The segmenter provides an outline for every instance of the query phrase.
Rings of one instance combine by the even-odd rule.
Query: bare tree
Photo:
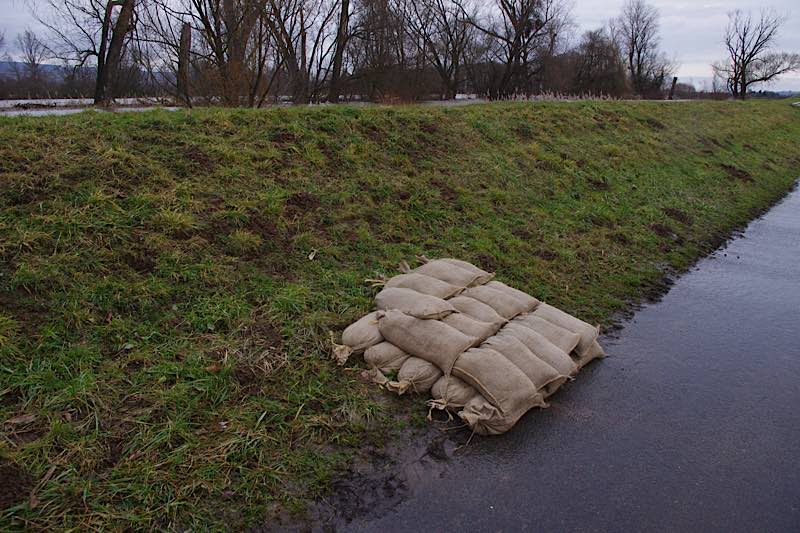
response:
[[[294,103],[301,104],[320,99],[320,92],[327,78],[336,45],[338,29],[331,23],[341,11],[339,2],[335,0],[266,0],[264,10],[266,23],[275,42],[290,81],[290,90]]]
[[[488,41],[485,46],[486,62],[492,70],[492,83],[488,90],[490,97],[507,97],[519,92],[529,94],[535,89],[531,81],[542,71],[544,58],[554,53],[565,21],[568,17],[568,4],[560,0],[494,0],[488,10],[484,9],[483,16],[469,16],[469,22],[487,37]],[[463,13],[467,13],[467,0],[457,0]]]
[[[656,96],[660,93],[666,80],[670,77],[674,68],[669,61],[660,51],[659,14],[657,9],[643,0],[627,0],[619,17],[611,23],[612,32],[618,42],[619,46],[627,61],[627,66],[632,88],[635,94],[642,97]]]
[[[229,106],[252,105],[260,99],[269,45],[269,33],[263,21],[264,0],[150,0],[142,11],[142,41],[154,50],[148,55],[159,57],[163,72],[172,72],[172,76],[162,76],[161,80],[177,98],[186,99],[184,83],[193,71],[196,77],[193,81],[196,89],[212,100]],[[190,35],[196,35],[198,39],[190,39],[188,65],[184,54],[180,53]]]
[[[773,52],[773,44],[785,19],[768,10],[762,10],[758,18],[754,18],[750,12],[736,10],[728,14],[729,20],[725,35],[724,41],[728,54],[728,60],[713,65],[715,76],[725,82],[730,93],[737,98],[746,99],[748,88],[753,84],[769,82],[779,76],[794,71],[800,70],[800,53]]]
[[[332,91],[338,97],[338,84],[346,58],[346,49],[350,37],[349,24],[351,5],[349,0],[151,0],[143,11],[145,39],[164,60],[164,70],[171,71],[173,75],[164,79],[171,86],[171,92],[179,94],[176,81],[181,80],[180,67],[186,63],[180,60],[180,34],[185,23],[189,22],[193,35],[190,58],[196,92],[205,94],[210,100],[233,106],[245,105],[261,106],[270,93],[277,98],[281,91],[290,95],[295,103],[330,99]]]
[[[30,83],[34,84],[38,84],[42,82],[41,64],[48,58],[48,50],[44,43],[40,40],[34,32],[27,28],[23,33],[17,36],[17,45],[25,71],[25,76]]]
[[[624,95],[627,89],[626,85],[625,66],[622,60],[619,50],[613,40],[604,29],[586,32],[578,45],[571,54],[575,58],[574,75],[572,93],[596,96],[609,96],[618,97]]]
[[[133,30],[135,0],[40,0],[45,6],[44,12],[34,12],[38,21],[51,31],[52,40],[56,43],[53,47],[55,57],[76,68],[96,66],[96,78],[94,98],[95,104],[108,105],[113,98],[111,87]]]
[[[476,16],[466,17],[458,5],[448,0],[409,0],[404,4],[405,27],[420,53],[432,64],[441,79],[443,98],[454,99],[461,83],[466,50],[474,38],[475,29],[468,19]]]
[[[359,87],[361,95],[372,100],[380,100],[391,101],[397,99],[409,100],[415,98],[425,90],[420,88],[420,75],[424,68],[424,56],[415,52],[420,48],[410,43],[409,35],[404,26],[405,22],[401,0],[360,0],[354,12],[353,34],[348,49],[348,54],[353,72],[351,82]]]

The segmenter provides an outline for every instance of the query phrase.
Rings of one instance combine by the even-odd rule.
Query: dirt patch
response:
[[[382,242],[394,244],[401,244],[407,242],[408,238],[405,234],[400,231],[391,231],[387,232],[382,232],[377,236]]]
[[[104,465],[107,468],[112,468],[118,464],[123,458],[125,454],[126,444],[129,440],[125,437],[119,436],[109,437],[105,442],[106,450],[106,457]]]
[[[665,215],[674,220],[681,223],[689,226],[693,224],[693,218],[682,210],[675,208],[669,207],[667,208],[663,208],[662,211]]]
[[[19,337],[34,338],[45,321],[48,311],[47,307],[36,302],[29,293],[22,289],[16,289],[8,292],[0,291],[0,309],[11,314],[19,326]]]
[[[352,242],[357,242],[359,239],[356,230],[357,228],[367,226],[366,230],[370,231],[372,226],[378,226],[384,221],[374,212],[368,208],[363,208],[361,212],[350,212],[344,215],[339,221],[347,234],[346,238]]]
[[[421,124],[420,125],[420,129],[425,133],[430,135],[434,134],[439,131],[439,125],[435,122],[426,122]]]
[[[243,396],[254,396],[260,393],[262,386],[261,375],[251,367],[246,365],[237,365],[233,370],[232,374],[241,389]]]
[[[534,256],[538,257],[546,261],[553,261],[559,258],[559,255],[555,252],[551,250],[547,249],[537,249],[532,252]]]
[[[282,349],[283,345],[283,338],[279,330],[265,317],[258,317],[253,324],[246,329],[246,335],[257,338],[264,344],[269,347],[276,349]]]
[[[613,241],[619,244],[626,246],[632,243],[631,239],[623,233],[613,233],[608,237]]]
[[[654,118],[648,117],[641,122],[652,129],[659,131],[666,129],[666,125],[662,122]]]
[[[286,363],[286,358],[283,352],[283,338],[279,330],[264,316],[258,316],[253,323],[242,331],[240,344],[233,354],[234,365],[231,375],[238,384],[243,396],[252,396],[260,393],[267,377]]]
[[[402,201],[405,201],[410,199],[412,194],[407,191],[400,191],[398,192],[397,193],[397,198]]]
[[[456,190],[449,185],[439,180],[433,180],[430,183],[434,188],[438,189],[442,199],[448,202],[453,202],[457,200],[459,195]]]
[[[681,246],[686,240],[667,225],[658,223],[654,223],[649,228],[658,236],[666,241],[661,244],[661,249],[665,252],[670,252],[675,245]]]
[[[724,149],[730,147],[731,145],[730,141],[722,141],[716,138],[706,137],[701,137],[699,140],[700,144],[707,148],[713,147],[720,148]]]
[[[747,172],[733,165],[722,164],[720,165],[727,173],[727,178],[732,181],[737,179],[741,181],[746,183],[750,183],[754,182],[754,177]]]
[[[423,482],[447,471],[451,459],[469,447],[470,432],[455,421],[446,422],[440,412],[433,415],[438,421],[419,429],[408,429],[400,431],[385,443],[368,441],[363,443],[357,451],[348,473],[333,480],[326,495],[311,504],[305,517],[298,519],[277,508],[273,510],[272,523],[263,530],[277,529],[295,531],[319,530],[324,531],[337,531],[345,529],[354,520],[366,515],[378,517],[390,512]]]
[[[121,254],[121,258],[123,262],[136,272],[140,274],[149,274],[153,272],[157,265],[151,251],[145,250],[139,250],[133,249]]]
[[[294,133],[290,131],[284,130],[279,130],[270,134],[270,141],[280,146],[297,142],[298,136]]]
[[[296,281],[297,277],[295,270],[297,266],[286,260],[286,252],[289,248],[290,244],[286,243],[282,241],[282,248],[274,252],[256,258],[252,260],[257,267],[274,278],[290,282]]]
[[[658,223],[650,224],[650,229],[658,236],[662,238],[668,238],[672,236],[673,232],[670,227],[663,224]]]
[[[250,231],[260,236],[265,240],[272,242],[280,234],[275,223],[267,219],[259,213],[250,215],[247,227]]]
[[[7,205],[14,206],[21,206],[44,200],[52,185],[47,177],[40,176],[29,178],[22,180],[7,180],[4,185],[3,199]]]
[[[113,468],[123,461],[139,455],[138,451],[129,449],[132,434],[136,432],[137,419],[144,419],[150,422],[162,421],[164,417],[161,411],[153,408],[152,403],[140,396],[134,394],[123,399],[122,404],[118,406],[112,417],[103,417],[99,422],[101,430],[107,435],[101,440],[105,453],[99,457],[99,461],[94,466],[92,473],[102,473]],[[89,414],[84,415],[79,411],[68,419],[72,422],[79,422]]]
[[[534,240],[535,236],[532,231],[527,228],[519,227],[520,228],[515,228],[511,230],[512,235],[526,241]]]
[[[484,254],[477,256],[477,265],[482,268],[490,272],[495,272],[499,269],[500,265],[495,257],[487,254]]]
[[[215,167],[215,164],[208,155],[197,146],[191,145],[184,148],[183,153],[185,158],[200,168],[206,171],[213,171]]]
[[[128,374],[135,374],[139,372],[145,365],[144,361],[138,359],[134,359],[125,363],[125,369]]]
[[[30,494],[34,486],[33,479],[26,470],[4,458],[0,457],[0,509],[6,509],[23,502]]]
[[[5,437],[18,447],[31,443],[45,436],[47,432],[45,428],[35,425],[31,425],[27,425],[16,427],[5,426]]]
[[[615,112],[607,110],[599,110],[599,113],[603,120],[603,122],[612,123],[616,124],[621,121],[619,114]]]
[[[313,194],[306,192],[298,192],[291,195],[286,201],[287,207],[300,211],[306,211],[316,209],[320,207],[321,203],[318,197]]]
[[[596,190],[605,191],[609,190],[611,186],[607,178],[603,177],[599,178],[587,178],[587,182],[589,183],[590,187]]]

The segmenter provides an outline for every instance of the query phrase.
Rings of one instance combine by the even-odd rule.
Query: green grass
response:
[[[783,102],[719,103],[586,103],[498,104],[459,108],[387,107],[84,114],[67,117],[0,119],[0,405],[2,469],[25,477],[11,506],[0,512],[1,528],[239,528],[262,522],[272,504],[300,510],[304,498],[320,494],[357,445],[387,435],[395,416],[373,389],[357,380],[358,360],[341,370],[328,359],[329,336],[370,310],[373,292],[363,279],[396,272],[398,262],[418,255],[460,257],[497,272],[499,278],[593,322],[608,323],[613,314],[659,284],[665,269],[682,269],[715,246],[724,235],[785,194],[800,171],[800,111]],[[406,401],[409,412],[423,411],[423,403]],[[33,507],[27,496],[37,486]]]

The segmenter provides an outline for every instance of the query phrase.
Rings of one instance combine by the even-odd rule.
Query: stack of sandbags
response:
[[[500,434],[510,429],[523,414],[533,407],[546,407],[546,399],[590,361],[605,355],[597,341],[598,329],[525,293],[493,279],[494,275],[466,262],[454,259],[432,260],[388,280],[375,299],[377,309],[346,329],[341,337],[345,353],[362,353],[377,382],[400,395],[409,392],[432,395],[431,406],[454,411],[479,434]]]

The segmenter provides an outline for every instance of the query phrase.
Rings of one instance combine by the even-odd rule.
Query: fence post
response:
[[[673,100],[678,78],[676,75],[675,77],[673,77],[671,88],[669,94],[669,100]]]
[[[185,100],[186,105],[190,108],[192,107],[191,100],[189,83],[190,73],[189,69],[190,65],[191,33],[191,26],[188,22],[182,24],[180,39],[178,69],[177,89],[179,97]]]

